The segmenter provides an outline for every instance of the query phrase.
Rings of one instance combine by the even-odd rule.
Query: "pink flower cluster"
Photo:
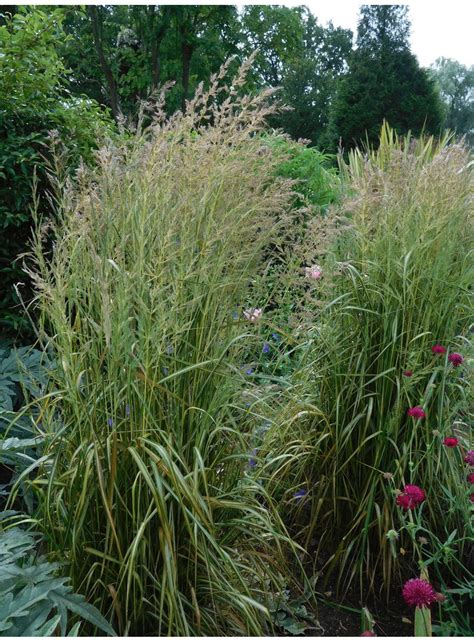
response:
[[[447,447],[452,448],[456,447],[459,443],[459,440],[455,437],[446,437],[445,439],[444,437],[443,444]]]
[[[466,454],[464,458],[464,462],[471,467],[474,467],[474,450],[469,450]],[[474,473],[468,473],[467,477],[467,481],[470,485],[474,484]],[[469,494],[469,499],[471,503],[474,503],[474,492],[473,492]]]
[[[439,599],[439,598],[432,585],[427,580],[419,578],[413,578],[406,582],[403,587],[402,594],[405,601],[410,607],[419,607],[417,608],[429,607]]]
[[[452,353],[448,355],[448,361],[455,367],[459,367],[464,361],[464,357],[460,353],[456,352],[452,352]],[[431,352],[435,355],[443,355],[447,353],[447,348],[440,344],[436,344],[431,347]],[[412,369],[403,371],[403,375],[407,377],[412,377],[413,373]]]
[[[252,308],[244,311],[243,314],[246,320],[250,320],[249,321],[254,323],[258,321],[261,317],[264,311],[260,308]]]
[[[409,485],[404,486],[403,491],[399,493],[396,499],[396,504],[401,507],[404,511],[411,510],[415,508],[419,505],[426,500],[426,495],[423,489],[416,485]]]
[[[448,355],[448,360],[454,367],[458,367],[464,362],[464,358],[461,354],[456,352],[452,352],[452,353]],[[431,350],[433,354],[438,355],[447,354],[447,349],[443,346],[439,344],[436,344],[432,346]]]
[[[322,277],[323,273],[321,267],[318,265],[313,265],[309,267],[305,267],[305,276],[308,278],[315,280],[320,280]]]
[[[426,417],[426,414],[421,406],[416,406],[408,409],[407,414],[410,417],[412,417],[416,419],[416,420],[420,420]]]

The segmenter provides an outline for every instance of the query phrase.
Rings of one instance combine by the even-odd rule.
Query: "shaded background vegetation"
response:
[[[33,177],[35,173],[42,211],[48,214],[49,206],[44,196],[51,131],[56,131],[69,151],[68,169],[76,167],[81,157],[91,163],[94,150],[104,137],[116,133],[118,122],[136,119],[140,102],[150,97],[163,83],[173,83],[165,108],[170,114],[183,107],[200,81],[206,81],[229,56],[236,56],[236,65],[257,48],[259,52],[245,89],[253,92],[265,87],[282,87],[278,97],[292,109],[271,118],[269,124],[323,151],[334,153],[341,144],[346,150],[367,137],[374,144],[384,117],[398,133],[427,131],[437,135],[446,126],[471,139],[473,124],[473,71],[453,60],[439,59],[430,70],[421,69],[409,48],[409,19],[407,7],[395,5],[362,5],[356,39],[350,31],[330,24],[322,26],[306,7],[247,6],[239,10],[234,6],[118,6],[56,7],[0,6],[0,224],[3,240],[0,252],[1,293],[0,300],[0,325],[3,335],[18,340],[30,340],[31,327],[20,312],[14,285],[20,282],[25,301],[29,298],[27,282],[16,257],[26,249],[29,236]]]

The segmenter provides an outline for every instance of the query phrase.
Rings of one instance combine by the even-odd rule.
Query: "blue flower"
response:
[[[246,375],[252,375],[254,373],[254,369],[250,367],[251,368],[248,368],[245,372]]]
[[[113,420],[112,418],[108,418],[107,421],[108,426],[111,427],[113,426]]]
[[[272,337],[275,342],[279,342],[281,341],[281,337],[276,333],[272,333]]]
[[[131,416],[130,415],[130,406],[127,402],[125,409],[126,418],[127,417]]]
[[[257,454],[257,448],[254,448],[252,451],[252,458],[249,459],[248,465],[251,469],[252,468],[256,467],[257,463],[257,462],[256,458],[254,458]]]
[[[172,354],[174,351],[174,349],[172,345],[170,343],[166,348],[167,355],[168,354]]]
[[[300,499],[301,499],[307,495],[307,490],[303,488],[301,488],[294,494],[294,498],[299,500]]]
[[[262,353],[267,354],[270,352],[271,348],[269,343],[268,342],[264,342],[262,349]]]

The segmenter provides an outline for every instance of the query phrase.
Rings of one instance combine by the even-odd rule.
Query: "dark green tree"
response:
[[[168,82],[175,83],[168,97],[168,108],[170,112],[183,107],[198,82],[207,80],[231,54],[238,53],[239,29],[238,15],[234,6],[186,6],[152,5],[146,6],[106,5],[102,6],[72,7],[66,9],[65,30],[73,37],[66,42],[62,52],[66,65],[72,69],[77,91],[85,92],[111,108],[116,118],[122,115],[135,118],[140,101],[147,99],[158,86]]]
[[[304,11],[304,7],[291,8],[278,6],[250,5],[245,7],[242,17],[242,38],[243,50],[247,56],[254,51],[258,50],[252,73],[258,86],[280,87],[288,65],[297,61],[304,53],[304,25],[302,17]]]
[[[430,72],[439,88],[445,109],[445,117],[444,126],[454,131],[461,136],[465,136],[469,144],[474,145],[474,66],[468,67],[453,59],[440,58],[430,67]]]
[[[339,79],[347,67],[347,61],[352,49],[352,31],[334,27],[331,23],[326,27],[319,25],[315,17],[308,12],[304,14],[304,29],[302,54],[287,65],[282,81],[282,101],[291,107],[291,111],[284,112],[279,119],[279,125],[295,139],[302,138],[311,140],[312,144],[320,147],[326,144],[326,131],[328,124],[331,105]]]
[[[400,5],[364,5],[361,9],[357,37],[357,45],[349,60],[349,71],[340,83],[332,112],[331,133],[335,143],[340,138],[344,147],[350,147],[368,139],[370,143],[376,143],[383,120],[387,120],[397,132],[402,133],[411,130],[416,136],[423,130],[432,133],[439,133],[443,121],[442,106],[437,89],[425,70],[421,68],[409,47],[409,32],[408,7]]]

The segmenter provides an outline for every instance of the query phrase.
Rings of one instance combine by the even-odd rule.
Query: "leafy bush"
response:
[[[31,492],[27,491],[22,479],[22,475],[29,476],[37,466],[41,453],[41,447],[46,437],[39,419],[39,409],[34,400],[45,395],[52,364],[46,353],[30,347],[16,349],[0,348],[0,506],[8,501],[13,502],[17,499],[20,491],[23,503],[22,507],[31,512],[33,508]],[[15,492],[11,495],[14,484],[17,485]]]
[[[424,527],[443,542],[455,529],[459,534],[469,528],[469,498],[462,465],[453,460],[443,438],[458,437],[461,450],[468,447],[472,437],[468,401],[472,388],[465,361],[457,368],[450,363],[452,352],[465,352],[468,327],[472,317],[472,296],[470,289],[473,279],[471,176],[468,152],[458,145],[396,138],[385,126],[377,153],[353,152],[343,170],[349,187],[341,210],[329,215],[335,240],[325,262],[323,278],[306,302],[314,318],[303,318],[307,333],[305,365],[294,376],[292,397],[269,434],[267,446],[273,454],[282,453],[282,463],[271,479],[276,496],[279,491],[286,509],[295,487],[305,487],[308,495],[293,509],[295,529],[305,523],[304,541],[317,541],[318,559],[336,569],[345,586],[358,579],[361,591],[373,588],[380,571],[387,591],[400,567],[401,555],[393,556],[388,532],[397,530],[400,511],[394,500],[405,484],[418,484],[428,495],[421,507]],[[452,571],[469,555],[469,534],[458,543],[455,558],[446,560]],[[421,405],[426,416],[420,420],[407,416],[407,409]],[[432,354],[434,344],[446,346],[447,354]],[[401,535],[399,546],[409,547]]]
[[[55,49],[65,36],[61,28],[62,12],[58,9],[50,9],[46,12],[38,7],[19,7],[13,17],[6,17],[0,31],[0,225],[3,240],[0,252],[0,271],[3,291],[0,300],[0,325],[3,334],[15,337],[22,334],[24,338],[30,338],[31,330],[28,320],[19,312],[19,302],[14,291],[14,284],[25,279],[19,262],[15,262],[19,254],[27,250],[31,234],[32,221],[31,216],[33,179],[36,173],[42,210],[46,213],[50,208],[44,193],[50,132],[54,130],[60,133],[70,153],[72,167],[78,164],[80,156],[90,161],[92,150],[110,121],[93,100],[69,96],[67,87],[67,72]]]
[[[336,170],[331,165],[331,157],[312,147],[308,147],[304,144],[283,136],[266,135],[262,138],[274,153],[283,153],[286,158],[280,163],[277,169],[277,175],[296,181],[295,190],[298,195],[299,204],[303,204],[314,208],[313,214],[317,212],[325,213],[329,205],[333,203],[337,198],[339,190],[339,181]]]
[[[114,631],[97,610],[85,601],[83,597],[72,592],[69,579],[57,576],[58,565],[48,562],[35,554],[35,545],[38,537],[17,527],[0,531],[0,636],[16,637],[21,636],[52,636],[58,632],[64,637],[68,629],[68,613],[76,615],[111,636],[115,636]],[[81,623],[79,622],[70,629],[69,636],[77,636]]]
[[[125,634],[150,633],[164,635],[233,633],[262,634],[272,624],[266,607],[270,592],[282,589],[284,534],[268,496],[246,471],[250,454],[245,432],[245,417],[234,404],[245,381],[239,365],[239,345],[251,337],[255,324],[232,319],[233,310],[240,308],[267,246],[277,238],[278,230],[291,222],[292,184],[274,178],[277,159],[261,152],[261,140],[256,136],[273,107],[265,107],[266,96],[238,97],[243,75],[233,80],[234,91],[219,103],[225,68],[206,93],[198,92],[185,113],[164,121],[161,103],[156,106],[153,125],[116,147],[101,149],[97,171],[80,173],[74,186],[58,195],[57,223],[49,223],[56,239],[52,253],[43,244],[43,231],[39,227],[35,247],[37,301],[42,313],[41,332],[56,356],[60,367],[52,373],[57,395],[44,408],[43,422],[59,413],[63,424],[62,432],[44,451],[54,459],[51,467],[35,484],[40,504],[37,516],[51,551],[67,555],[72,581]]]

